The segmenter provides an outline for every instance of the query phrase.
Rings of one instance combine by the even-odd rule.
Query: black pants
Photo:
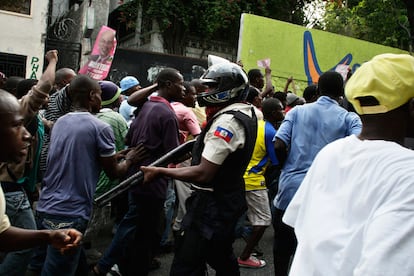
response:
[[[175,254],[170,273],[171,276],[180,276],[184,275],[189,276],[202,276],[206,275],[206,262],[216,271],[216,276],[236,276],[240,275],[238,263],[233,251],[232,245],[234,240],[232,237],[213,237],[210,241],[201,236],[198,230],[192,229],[186,229],[176,242],[178,243],[177,245]]]
[[[287,276],[289,271],[290,261],[294,254],[296,249],[297,243],[296,237],[293,228],[287,225],[282,222],[282,218],[285,212],[284,210],[276,209],[273,215],[274,239],[273,253],[275,276]]]
[[[164,200],[152,197],[142,196],[136,196],[135,198],[136,212],[136,229],[134,242],[127,246],[125,257],[121,260],[119,264],[122,275],[131,276],[138,276],[147,275],[150,269],[151,261],[155,254],[155,251],[158,249],[162,234],[164,230],[164,226],[163,222],[165,219],[163,215],[164,213]]]
[[[216,272],[216,276],[236,276],[240,275],[238,263],[233,251],[232,245],[234,241],[234,231],[239,215],[238,210],[244,208],[236,208],[236,213],[228,208],[228,198],[224,200],[211,192],[199,192],[194,193],[186,202],[187,208],[187,212],[183,220],[182,226],[184,230],[176,241],[177,245],[173,262],[170,273],[171,276],[198,276],[206,275],[206,263],[210,265]],[[238,193],[234,193],[237,200]],[[233,194],[228,193],[230,197]],[[241,201],[240,205],[243,206]]]

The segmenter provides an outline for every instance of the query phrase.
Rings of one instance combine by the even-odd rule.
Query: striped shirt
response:
[[[56,122],[57,119],[70,112],[73,111],[72,104],[67,94],[68,85],[60,90],[51,95],[49,99],[49,103],[47,109],[44,110],[43,117],[49,121]],[[44,140],[41,153],[40,160],[40,169],[42,176],[46,170],[48,149],[49,149],[50,137],[50,133],[45,132],[44,136]]]

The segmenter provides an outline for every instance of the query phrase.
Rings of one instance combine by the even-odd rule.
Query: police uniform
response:
[[[183,221],[182,234],[177,242],[177,248],[170,275],[204,275],[207,262],[220,275],[239,275],[239,270],[237,260],[233,252],[232,245],[234,238],[234,230],[238,219],[242,213],[246,211],[246,206],[243,175],[253,152],[256,137],[257,125],[257,120],[251,105],[237,103],[224,108],[212,118],[198,138],[193,150],[192,165],[200,164],[201,157],[221,167],[210,183],[194,183],[193,187],[195,191],[187,201],[187,213]]]

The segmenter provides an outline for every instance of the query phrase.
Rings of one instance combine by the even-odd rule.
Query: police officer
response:
[[[170,274],[175,275],[205,275],[207,262],[216,271],[217,275],[240,275],[238,264],[232,248],[235,226],[239,217],[246,209],[243,174],[251,157],[255,142],[257,129],[257,120],[251,105],[243,102],[248,90],[248,81],[245,72],[237,65],[233,63],[220,63],[211,66],[200,79],[209,89],[205,92],[199,94],[197,99],[200,106],[205,106],[211,118],[203,131],[199,136],[193,150],[192,166],[180,168],[167,168],[141,167],[144,173],[144,184],[155,177],[162,175],[193,183],[194,192],[187,202],[187,213],[183,220],[182,231],[178,238],[175,255]]]

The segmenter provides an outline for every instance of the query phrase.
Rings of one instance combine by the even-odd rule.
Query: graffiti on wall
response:
[[[242,14],[240,35],[238,49],[238,55],[237,59],[242,61],[246,71],[257,67],[258,61],[266,59],[271,60],[272,79],[279,89],[284,87],[287,78],[292,76],[296,83],[301,83],[302,88],[311,83],[315,83],[323,72],[340,68],[347,66],[354,71],[364,62],[370,60],[373,56],[383,53],[407,53],[401,50],[319,30],[310,29],[297,25],[250,14]]]
[[[169,67],[177,69],[183,76],[184,80],[188,81],[200,77],[207,67],[207,60],[158,53],[126,49],[118,48],[114,57],[111,70],[107,78],[117,84],[124,76],[129,75],[134,76],[139,80],[141,85],[144,87],[153,83],[159,72],[164,68]]]
[[[32,57],[30,64],[31,72],[30,77],[28,78],[33,79],[37,79],[37,74],[39,70],[40,64],[39,66],[39,61],[40,61],[38,57]]]

